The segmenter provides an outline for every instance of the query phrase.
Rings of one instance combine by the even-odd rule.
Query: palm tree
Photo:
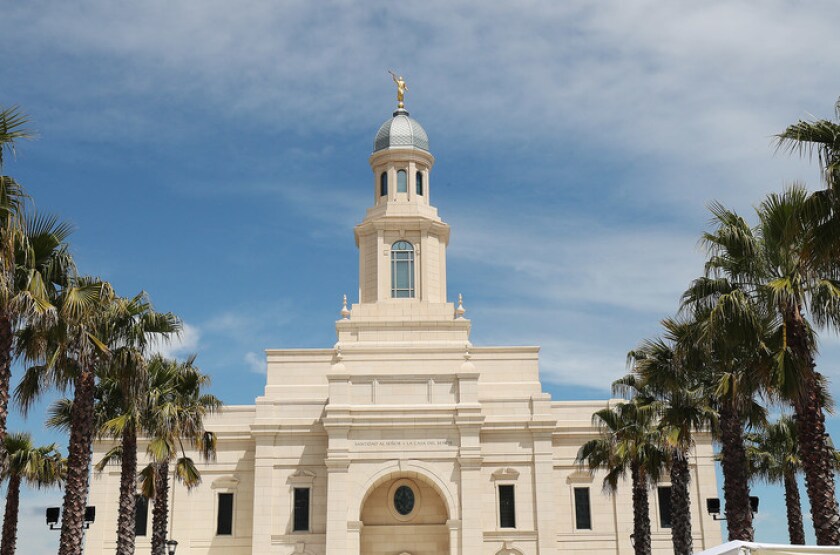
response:
[[[137,469],[137,434],[143,431],[143,415],[146,410],[150,386],[146,353],[150,344],[167,338],[180,330],[180,321],[172,313],[159,313],[154,310],[146,294],[141,293],[134,297],[114,299],[112,307],[114,329],[119,329],[120,345],[111,349],[110,363],[101,373],[96,389],[95,418],[96,437],[113,437],[119,441],[96,465],[96,470],[101,472],[111,462],[119,461],[121,468],[117,529],[117,554],[133,555]],[[48,425],[65,430],[70,428],[73,400],[62,399],[52,405]]]
[[[0,555],[14,555],[16,545],[20,487],[22,483],[40,488],[60,484],[64,477],[66,461],[57,450],[55,444],[39,447],[34,447],[29,433],[15,433],[6,435],[4,439],[7,462],[0,475],[4,480],[8,480],[6,504],[3,522],[2,539],[0,543]]]
[[[747,452],[752,474],[771,483],[783,483],[784,489],[790,542],[794,545],[805,545],[805,539],[799,489],[796,477],[801,468],[801,459],[799,454],[796,423],[790,416],[781,416],[777,422],[769,424],[760,432],[748,434],[746,438],[748,442]]]
[[[76,555],[81,552],[84,533],[84,517],[88,494],[92,442],[95,432],[95,413],[94,408],[97,374],[108,363],[110,354],[109,343],[114,344],[119,339],[110,335],[113,331],[111,307],[115,295],[109,283],[89,278],[75,278],[55,297],[56,318],[39,318],[29,323],[20,333],[21,340],[20,347],[27,360],[37,363],[27,369],[15,392],[16,397],[25,413],[42,392],[50,386],[73,387],[73,405],[71,417],[67,475],[62,514],[62,524],[58,555]]]
[[[113,405],[119,412],[103,424],[105,433],[120,439],[121,474],[116,553],[120,555],[131,555],[134,551],[134,534],[137,469],[137,434],[141,427],[141,417],[148,399],[149,385],[147,370],[147,352],[151,342],[166,339],[181,330],[181,323],[174,314],[156,312],[145,294],[141,293],[130,299],[117,299],[116,311],[121,321],[116,323],[121,332],[122,344],[113,350],[111,364],[107,369],[118,387]]]
[[[659,445],[659,433],[655,425],[656,411],[651,404],[644,405],[632,401],[619,403],[597,411],[593,416],[593,422],[600,429],[600,437],[588,441],[579,449],[576,460],[580,464],[586,464],[590,470],[603,469],[607,471],[603,484],[606,491],[612,493],[616,491],[619,479],[625,477],[629,471],[631,477],[634,518],[634,551],[636,555],[649,555],[651,551],[651,540],[648,493],[650,485],[658,481],[667,456]]]
[[[639,347],[628,354],[628,362],[632,365],[633,373],[614,384],[614,391],[623,392],[627,389],[634,390],[636,395],[646,395],[657,402],[659,420],[658,427],[662,434],[664,446],[668,449],[671,486],[671,532],[675,555],[688,555],[693,553],[689,486],[690,480],[689,459],[694,446],[694,433],[702,431],[711,431],[716,427],[717,415],[711,404],[707,389],[693,370],[693,353],[697,350],[690,340],[691,323],[667,319],[661,322],[666,330],[664,338],[643,341]]]
[[[200,484],[201,476],[192,458],[188,456],[184,442],[192,445],[203,459],[208,460],[215,458],[216,436],[204,428],[204,417],[221,408],[221,401],[214,396],[203,392],[210,382],[209,376],[202,374],[196,366],[194,355],[181,363],[158,356],[152,358],[148,365],[149,384],[148,400],[142,420],[144,430],[150,435],[147,450],[153,462],[140,472],[141,490],[144,496],[154,500],[153,513],[152,555],[164,555],[168,523],[169,464],[174,462],[174,477],[190,490]]]
[[[762,383],[759,378],[767,372],[763,369],[770,363],[770,353],[765,343],[771,324],[757,312],[757,308],[743,292],[725,279],[703,277],[694,281],[684,295],[684,307],[693,311],[692,317],[696,322],[692,334],[703,360],[693,370],[716,409],[718,417],[717,436],[721,451],[720,457],[724,480],[723,488],[729,540],[752,541],[754,533],[750,501],[749,478],[744,441],[745,426],[764,422],[765,410],[754,401],[761,390]]]
[[[14,332],[25,318],[35,312],[44,312],[51,308],[48,295],[51,281],[44,266],[58,250],[63,250],[61,258],[68,268],[73,267],[65,250],[61,246],[70,231],[68,227],[48,218],[26,220],[24,215],[27,196],[22,186],[11,177],[2,174],[5,153],[14,154],[16,141],[30,137],[31,133],[27,130],[28,118],[16,107],[0,110],[0,461],[3,457],[2,448],[5,435],[14,346]]]
[[[806,214],[814,227],[815,232],[810,240],[812,250],[811,255],[829,263],[840,259],[840,123],[822,119],[808,121],[800,120],[776,136],[778,148],[810,157],[816,153],[823,175],[823,180],[827,188],[815,192],[807,199]],[[835,116],[840,121],[840,100],[835,103]]]
[[[827,264],[824,257],[813,257],[815,224],[808,214],[809,197],[803,186],[792,185],[781,194],[770,194],[758,208],[759,225],[752,229],[735,213],[719,207],[718,229],[708,243],[712,254],[709,264],[711,271],[725,275],[741,289],[777,323],[775,343],[772,347],[775,362],[768,368],[767,387],[791,403],[799,432],[798,436],[807,489],[818,545],[840,545],[840,512],[835,494],[834,471],[834,455],[825,427],[825,401],[824,378],[815,368],[816,341],[811,321],[823,328],[840,329],[840,267],[834,262]]]

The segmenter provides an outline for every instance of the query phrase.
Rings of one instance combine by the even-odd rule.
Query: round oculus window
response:
[[[408,485],[400,485],[394,493],[394,508],[400,515],[405,516],[409,515],[414,510],[415,502],[415,497],[414,492]]]

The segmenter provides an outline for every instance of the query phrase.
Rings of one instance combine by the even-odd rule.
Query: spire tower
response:
[[[450,235],[449,225],[442,221],[436,208],[430,203],[431,183],[430,179],[434,158],[429,149],[429,139],[424,129],[405,109],[403,100],[404,82],[401,77],[393,76],[398,88],[398,109],[380,127],[374,139],[374,148],[369,160],[373,175],[373,204],[367,210],[364,220],[355,227],[355,239],[359,252],[359,302],[351,306],[349,318],[337,323],[339,343],[360,341],[364,338],[393,341],[417,341],[428,339],[430,333],[441,341],[453,341],[461,345],[468,343],[469,321],[457,316],[454,304],[447,301],[446,252]]]

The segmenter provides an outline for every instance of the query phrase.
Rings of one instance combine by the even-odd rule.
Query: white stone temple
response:
[[[170,538],[178,541],[177,555],[219,554],[230,555],[480,555],[631,554],[632,508],[629,481],[612,497],[602,491],[602,475],[588,473],[574,463],[579,446],[597,434],[590,416],[609,401],[555,401],[541,389],[538,346],[474,346],[470,341],[470,325],[461,302],[448,302],[445,258],[451,231],[430,201],[433,159],[425,129],[401,107],[379,128],[370,158],[372,205],[354,231],[359,253],[359,302],[343,309],[336,325],[337,343],[325,349],[267,349],[267,383],[263,394],[251,406],[228,406],[207,423],[218,436],[218,460],[200,465],[204,483],[190,492],[176,484],[170,500]],[[718,496],[710,438],[702,437],[691,462],[694,547],[698,551],[721,543],[721,528],[704,510],[706,498]],[[87,533],[86,554],[114,553],[120,467],[114,465],[93,478],[90,504],[97,507],[97,519]],[[667,482],[650,491],[654,552],[672,553]],[[149,553],[152,511],[141,506],[137,521],[137,553]],[[95,446],[94,461],[99,460],[109,445],[101,443]]]

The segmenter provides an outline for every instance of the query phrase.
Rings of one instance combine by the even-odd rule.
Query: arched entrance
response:
[[[445,502],[434,486],[415,473],[393,476],[373,485],[365,497],[361,509],[360,555],[395,555],[405,552],[415,555],[440,555],[449,553],[449,531],[447,526],[448,514]]]

